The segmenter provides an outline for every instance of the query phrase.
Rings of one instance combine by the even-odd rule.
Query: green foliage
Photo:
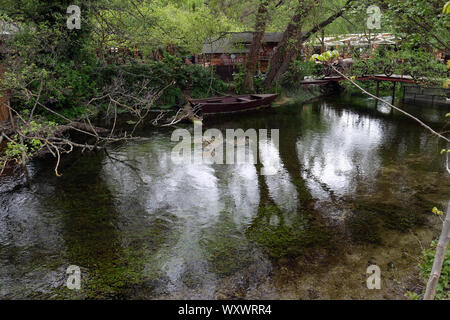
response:
[[[437,48],[446,49],[450,40],[450,35],[448,31],[450,19],[450,15],[445,15],[442,11],[442,0],[377,0],[382,3],[387,8],[383,12],[386,16],[386,22],[392,29],[394,33],[402,37],[402,42],[412,48]]]
[[[306,61],[304,62],[300,60],[297,60],[291,64],[287,72],[283,76],[281,80],[282,86],[286,88],[294,88],[298,87],[298,83],[303,80],[307,76],[313,76],[313,77],[321,75],[322,66],[321,65],[311,61]]]
[[[397,50],[388,50],[384,47],[380,46],[372,53],[369,48],[361,53],[357,52],[353,55],[352,75],[355,77],[368,76],[379,74],[387,74],[388,76],[393,74],[404,75],[411,75],[413,79],[426,85],[434,86],[436,85],[441,86],[443,81],[447,76],[447,69],[445,65],[437,61],[433,54],[421,49],[415,49],[404,46]],[[385,83],[380,83],[382,89],[389,89],[390,85]],[[362,86],[368,88],[373,89],[375,83],[367,87],[364,82]]]
[[[58,62],[55,67],[54,76],[46,81],[46,86],[48,89],[47,96],[47,100],[58,109],[74,107],[80,105],[82,101],[95,95],[96,89],[96,84],[93,80],[93,72],[94,70],[92,65],[83,64],[76,66],[73,60],[66,62]]]
[[[450,299],[450,249],[448,245],[447,247],[441,273],[438,284],[435,298],[441,300],[446,299]],[[433,241],[430,248],[423,251],[422,256],[422,261],[419,265],[420,268],[425,281],[429,278],[432,268],[436,251],[437,242]]]
[[[443,214],[443,211],[439,210],[437,207],[433,207],[432,212],[434,214],[439,216],[443,216],[444,212]]]
[[[419,296],[418,294],[414,292],[409,291],[405,293],[405,296],[411,300],[419,300]]]
[[[53,134],[56,128],[56,123],[49,121],[39,121],[35,120],[21,125],[19,129],[20,134],[16,134],[9,138],[6,148],[3,153],[0,154],[0,169],[1,171],[7,162],[15,162],[20,165],[24,164],[41,150],[44,145],[42,139],[46,139]]]
[[[96,84],[93,80],[93,67],[95,63],[94,53],[90,46],[90,31],[92,26],[89,20],[90,13],[88,4],[93,6],[93,2],[83,1],[77,3],[82,8],[82,30],[69,30],[66,25],[66,8],[72,3],[68,1],[33,1],[29,0],[18,2],[8,1],[3,8],[4,12],[0,19],[5,20],[19,28],[13,37],[9,37],[3,44],[7,48],[5,56],[7,63],[8,69],[0,84],[0,90],[10,90],[12,103],[16,110],[30,110],[36,105],[36,101],[56,111],[75,108],[79,108],[82,103],[92,97],[95,93]],[[45,114],[42,108],[36,108],[36,114]],[[79,115],[83,113],[79,110],[75,113]]]
[[[239,72],[234,74],[233,75],[234,90],[237,94],[241,94],[243,92],[244,88],[244,81],[246,73],[246,69],[245,66],[243,66],[239,68]]]
[[[159,0],[145,1],[129,1],[114,0],[105,2],[99,9],[100,14],[94,17],[99,32],[94,37],[94,41],[101,43],[106,39],[122,46],[137,44],[141,51],[148,53],[155,49],[164,48],[169,45],[183,48],[193,53],[200,53],[206,39],[211,38],[234,28],[230,21],[220,10],[213,13],[215,5],[206,5],[201,1],[186,0],[174,1]]]
[[[330,61],[339,57],[340,55],[338,51],[336,50],[331,50],[333,51],[327,50],[329,51],[324,52],[321,54],[313,54],[310,59],[311,62],[318,60],[324,62]]]
[[[234,90],[236,94],[242,94],[247,93],[244,89],[244,81],[246,74],[246,69],[244,65],[243,65],[239,67],[239,72],[233,75]],[[260,93],[264,92],[264,90],[263,83],[266,75],[258,71],[253,77],[253,81],[254,89],[256,93]]]
[[[450,2],[447,2],[444,6],[442,12],[442,13],[447,14],[449,14],[450,12]]]
[[[112,65],[97,69],[98,78],[97,82],[100,88],[112,83],[114,78],[119,77],[123,78],[128,88],[131,90],[141,85],[143,81],[148,81],[148,88],[163,88],[175,80],[175,84],[166,89],[158,102],[159,105],[176,105],[182,97],[183,90],[192,90],[190,94],[192,98],[200,98],[212,95],[218,92],[223,92],[227,90],[227,85],[216,76],[211,70],[200,65],[185,65],[180,58],[174,56],[166,55],[162,61],[151,61],[145,64],[120,65],[122,66]]]

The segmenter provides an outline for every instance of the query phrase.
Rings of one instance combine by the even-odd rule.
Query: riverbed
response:
[[[366,299],[404,299],[407,291],[421,292],[423,283],[418,266],[422,252],[439,233],[441,221],[430,212],[434,206],[443,209],[450,194],[450,181],[445,175],[443,158],[439,152],[445,146],[423,128],[385,105],[361,96],[335,96],[301,104],[292,103],[280,107],[204,121],[203,129],[279,129],[279,144],[261,157],[263,161],[274,161],[279,164],[274,175],[260,175],[260,166],[252,163],[228,164],[187,163],[175,164],[170,155],[177,142],[171,140],[172,128],[158,129],[149,127],[139,132],[142,138],[109,147],[107,151],[84,155],[72,164],[61,169],[62,177],[56,177],[53,172],[54,160],[36,160],[30,164],[31,187],[20,187],[20,175],[0,177],[0,299]],[[441,130],[448,109],[414,105],[401,106]],[[81,271],[81,290],[69,290],[66,286],[68,265],[79,266]],[[381,269],[381,289],[367,289],[367,266],[376,264]],[[193,131],[192,125],[183,124],[178,127]]]

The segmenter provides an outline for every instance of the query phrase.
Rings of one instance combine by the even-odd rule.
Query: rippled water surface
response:
[[[138,298],[151,299],[174,298],[271,298],[304,299],[329,298],[401,298],[406,290],[418,289],[417,263],[422,245],[426,247],[437,232],[437,222],[429,213],[433,206],[442,207],[449,196],[450,185],[444,174],[439,142],[421,127],[371,100],[351,97],[325,99],[305,105],[292,105],[205,122],[204,128],[280,129],[280,145],[261,149],[261,164],[280,163],[276,174],[267,176],[259,174],[261,166],[252,164],[219,165],[215,164],[176,164],[171,161],[171,152],[176,142],[170,140],[172,129],[157,130],[150,128],[142,133],[144,139],[124,143],[94,155],[86,155],[62,170],[64,176],[55,178],[50,160],[31,163],[32,184],[31,188],[19,187],[16,177],[3,177],[0,181],[0,298]],[[438,128],[447,110],[416,106],[404,106]],[[365,287],[366,267],[375,262],[383,271],[383,289],[376,292]],[[74,292],[64,287],[68,265],[81,266],[82,289]]]

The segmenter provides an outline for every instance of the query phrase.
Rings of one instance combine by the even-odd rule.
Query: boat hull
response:
[[[190,99],[191,103],[200,107],[202,114],[211,114],[230,113],[246,111],[261,108],[269,107],[273,101],[277,98],[278,94],[254,94],[252,95],[230,96],[221,97],[217,97],[202,99]]]

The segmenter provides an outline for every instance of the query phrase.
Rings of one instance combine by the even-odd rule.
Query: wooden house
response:
[[[215,66],[216,73],[224,80],[230,80],[233,78],[232,74],[239,71],[239,65],[242,65],[245,61],[253,39],[253,32],[241,32],[237,33],[229,33],[225,34],[221,37],[214,39],[208,39],[203,46],[202,55],[198,57],[196,62],[207,66],[211,65]],[[266,71],[270,59],[276,49],[278,44],[282,37],[282,33],[276,32],[264,34],[262,42],[262,47],[259,54],[258,61],[258,70],[262,72]]]

